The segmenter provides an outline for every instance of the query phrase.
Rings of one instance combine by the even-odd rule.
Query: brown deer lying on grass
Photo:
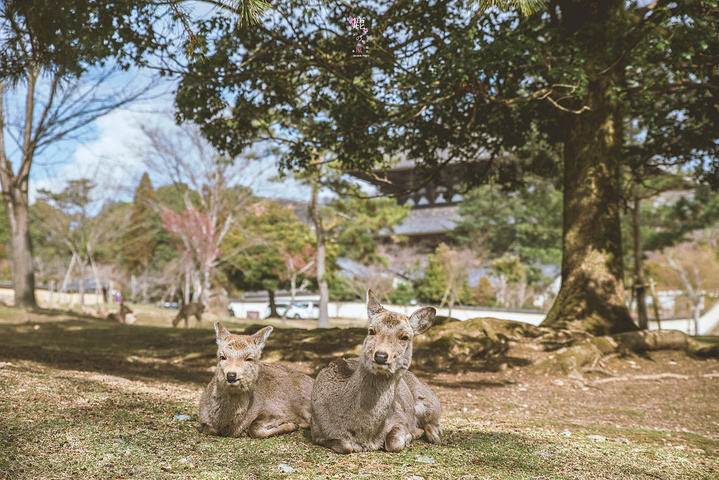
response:
[[[246,434],[254,438],[262,438],[291,432],[299,427],[308,428],[310,423],[310,397],[313,383],[310,377],[287,367],[259,362],[266,340],[274,327],[266,326],[252,336],[231,334],[220,322],[215,322],[218,348],[218,362],[215,376],[206,388],[199,402],[200,432],[210,435],[237,437]]]
[[[312,412],[311,432],[313,441],[340,453],[346,453],[383,449],[393,452],[401,451],[412,439],[424,436],[428,442],[440,444],[440,403],[429,387],[408,371],[412,357],[412,336],[426,332],[434,322],[436,311],[431,307],[422,307],[410,316],[384,310],[372,292],[367,290],[367,306],[370,322],[367,335],[359,358],[335,360],[318,374],[312,392],[311,402]]]
[[[179,324],[180,321],[184,319],[185,323],[185,328],[188,328],[189,324],[189,319],[192,315],[196,318],[197,322],[197,327],[201,325],[202,318],[201,317],[203,312],[205,308],[203,304],[197,302],[194,302],[183,305],[177,315],[172,321],[172,326],[175,327]]]
[[[120,308],[119,312],[107,315],[106,319],[109,320],[130,325],[134,324],[136,321],[136,317],[133,311],[123,303],[120,303]]]

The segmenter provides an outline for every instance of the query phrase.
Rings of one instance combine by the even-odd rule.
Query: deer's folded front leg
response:
[[[412,439],[412,436],[403,425],[395,425],[386,436],[384,448],[390,452],[398,452],[404,449]]]
[[[253,438],[266,438],[274,435],[278,435],[292,432],[298,428],[297,424],[290,422],[283,422],[279,419],[268,419],[263,417],[259,417],[251,423],[248,429],[249,436]]]

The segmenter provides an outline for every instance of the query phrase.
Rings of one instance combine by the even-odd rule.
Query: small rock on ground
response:
[[[295,473],[295,469],[292,467],[286,464],[282,463],[281,462],[278,466],[281,472],[284,473]]]

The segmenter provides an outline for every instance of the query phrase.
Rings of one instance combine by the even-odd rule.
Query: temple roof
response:
[[[379,233],[379,236],[388,236],[391,234],[412,236],[421,235],[426,235],[443,234],[454,229],[456,224],[461,218],[456,205],[447,205],[443,206],[436,206],[421,208],[413,208],[402,223],[394,227],[392,232],[384,230]]]

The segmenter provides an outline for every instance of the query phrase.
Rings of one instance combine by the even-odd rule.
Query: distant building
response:
[[[457,206],[462,200],[460,190],[467,165],[463,163],[449,163],[440,169],[420,168],[411,160],[402,160],[386,170],[376,171],[370,174],[363,172],[352,172],[352,175],[373,185],[384,195],[394,197],[400,205],[408,204],[413,207],[407,218],[391,231],[380,232],[379,238],[385,238],[393,234],[407,236],[411,245],[427,253],[432,252],[442,242],[451,243],[452,239],[448,234],[461,218]]]

